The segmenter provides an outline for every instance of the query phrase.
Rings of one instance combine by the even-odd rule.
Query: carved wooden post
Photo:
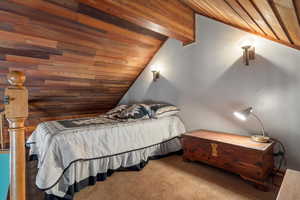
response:
[[[24,85],[25,80],[25,76],[23,72],[13,71],[7,75],[10,86],[5,89],[5,95],[4,99],[5,107],[5,114],[7,119],[9,123],[10,145],[10,200],[25,200],[25,165],[26,167],[25,158],[25,130],[24,123],[28,115],[28,92]]]

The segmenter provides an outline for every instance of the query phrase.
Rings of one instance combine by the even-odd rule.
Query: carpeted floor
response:
[[[241,179],[240,177],[223,171],[200,163],[184,162],[181,156],[172,156],[158,160],[150,161],[148,165],[141,171],[137,172],[116,172],[104,182],[99,182],[95,185],[84,189],[75,195],[75,200],[271,200],[276,199],[276,193],[274,190],[269,192],[263,192],[255,188],[250,184]]]

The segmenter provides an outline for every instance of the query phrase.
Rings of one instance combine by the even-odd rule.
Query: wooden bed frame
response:
[[[4,98],[5,117],[9,123],[9,127],[8,129],[10,137],[10,200],[25,200],[25,193],[26,189],[25,182],[26,181],[25,176],[25,129],[24,125],[25,121],[28,116],[28,90],[24,87],[24,83],[26,78],[24,73],[19,71],[11,71],[7,76],[8,81],[10,85],[5,89]]]

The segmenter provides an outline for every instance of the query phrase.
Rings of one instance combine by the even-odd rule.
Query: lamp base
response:
[[[261,135],[254,135],[250,137],[252,138],[251,139],[256,142],[263,143],[268,143],[270,139],[271,138]]]

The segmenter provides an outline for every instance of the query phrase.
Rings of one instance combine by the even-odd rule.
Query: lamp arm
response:
[[[264,137],[265,135],[265,131],[264,126],[262,122],[258,116],[256,114],[252,113],[250,114],[252,114],[254,118],[256,118],[259,123],[260,124],[263,135]]]

